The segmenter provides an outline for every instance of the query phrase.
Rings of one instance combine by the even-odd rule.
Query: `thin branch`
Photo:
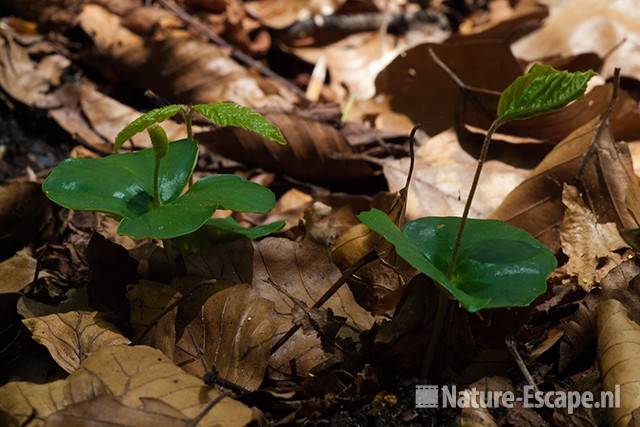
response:
[[[224,392],[214,399],[208,403],[206,407],[192,420],[187,425],[187,427],[196,427],[213,408],[221,401],[225,398],[229,397],[229,392]]]
[[[505,343],[510,353],[513,357],[517,365],[521,371],[523,375],[526,380],[536,393],[539,391],[537,386],[525,363],[522,358],[517,349],[516,344],[513,338],[510,336],[505,339]]]

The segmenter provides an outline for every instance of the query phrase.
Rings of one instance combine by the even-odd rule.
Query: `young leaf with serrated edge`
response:
[[[146,130],[148,128],[154,124],[160,123],[172,117],[180,112],[186,106],[178,104],[173,104],[151,110],[139,117],[128,125],[117,135],[114,148],[114,152],[118,152],[124,143],[135,135]]]
[[[270,140],[278,143],[284,145],[286,141],[280,130],[263,116],[250,108],[244,107],[234,103],[217,103],[213,104],[199,104],[191,107],[196,111],[209,120],[221,127],[231,126],[241,128],[258,134]]]
[[[504,123],[513,120],[524,119],[561,108],[570,102],[580,97],[584,94],[588,82],[596,73],[590,70],[585,72],[577,72],[559,71],[550,66],[535,63],[527,73],[519,77],[508,87],[503,91],[498,104],[498,120]]]

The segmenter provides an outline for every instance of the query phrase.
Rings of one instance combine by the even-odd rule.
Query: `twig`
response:
[[[378,255],[374,252],[370,252],[344,271],[341,277],[320,297],[312,307],[313,308],[319,308],[339,290],[342,286],[356,271],[378,258]],[[298,330],[301,326],[298,324],[291,327],[272,347],[269,353],[273,354],[285,344]]]
[[[523,375],[526,380],[536,393],[539,391],[537,386],[533,379],[533,378],[525,364],[517,349],[516,344],[512,336],[510,336],[505,339],[505,343],[510,353],[513,357],[515,361]]]
[[[171,0],[158,0],[158,3],[173,13],[186,24],[194,29],[214,43],[220,46],[230,50],[232,58],[243,64],[256,70],[264,76],[274,79],[284,85],[298,96],[303,103],[307,105],[311,103],[302,90],[294,84],[281,76],[243,52],[238,50],[222,38],[213,32],[205,25],[191,15]]]
[[[220,395],[208,403],[206,407],[186,426],[189,427],[196,427],[209,412],[221,401],[225,398],[229,397],[229,392],[225,392]]]
[[[439,23],[446,26],[446,23],[442,15],[436,14],[431,11],[422,10],[417,12],[392,14],[382,13],[364,13],[349,15],[342,15],[338,14],[334,15],[324,16],[319,15],[309,19],[297,22],[287,29],[283,36],[286,38],[297,38],[309,36],[319,30],[345,32],[351,33],[375,31],[381,28],[387,20],[388,32],[396,34],[404,33],[412,22]]]

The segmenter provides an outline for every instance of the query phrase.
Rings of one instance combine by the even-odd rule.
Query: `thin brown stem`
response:
[[[436,312],[433,325],[432,326],[432,331],[421,369],[421,376],[424,378],[428,377],[435,355],[436,349],[441,337],[449,305],[449,298],[445,291],[439,289]]]
[[[170,240],[166,239],[167,240],[163,240],[163,244],[169,267],[172,281],[176,276],[176,269],[174,253],[172,244]]]

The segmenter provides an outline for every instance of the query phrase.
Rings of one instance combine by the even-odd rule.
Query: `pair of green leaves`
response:
[[[275,205],[275,197],[270,190],[233,175],[217,175],[204,178],[196,182],[185,194],[181,194],[195,167],[198,149],[195,141],[186,139],[169,144],[166,155],[160,160],[159,179],[160,206],[153,206],[153,172],[155,165],[155,153],[153,149],[147,149],[132,153],[118,154],[99,159],[67,159],[54,169],[43,185],[44,192],[50,199],[69,209],[106,212],[122,218],[118,232],[136,238],[148,238],[168,239],[191,233],[204,225],[217,208],[251,212],[267,212]]]
[[[268,189],[233,175],[209,176],[198,181],[182,194],[191,177],[197,161],[198,147],[195,140],[185,139],[168,144],[163,143],[161,156],[157,147],[132,153],[117,154],[98,159],[67,159],[57,166],[43,184],[43,191],[51,200],[69,209],[106,212],[122,218],[118,232],[136,238],[170,239],[190,234],[206,224],[208,229],[216,228],[224,236],[242,236],[254,238],[282,228],[283,222],[247,230],[231,220],[218,220],[210,219],[214,211],[219,208],[237,211],[266,213],[275,205],[275,195]],[[238,126],[280,143],[286,142],[278,129],[261,115],[250,109],[231,103],[215,104],[202,104],[189,107],[182,105],[171,105],[153,110],[141,116],[122,130],[116,139],[116,151],[131,137],[181,112],[186,115],[196,111],[220,126]],[[153,200],[156,190],[153,177],[157,165],[157,200]]]
[[[499,221],[472,219],[467,220],[451,275],[447,276],[461,219],[456,217],[428,217],[409,222],[401,232],[384,212],[375,209],[358,214],[360,221],[392,243],[399,255],[415,268],[427,275],[444,288],[470,312],[489,308],[526,306],[546,290],[546,278],[557,266],[556,258],[547,248],[526,232]],[[518,78],[502,93],[498,107],[498,117],[492,129],[513,120],[524,119],[560,108],[583,95],[589,79],[595,75],[592,71],[571,73],[566,71],[558,71],[548,66],[536,64],[524,75]]]

